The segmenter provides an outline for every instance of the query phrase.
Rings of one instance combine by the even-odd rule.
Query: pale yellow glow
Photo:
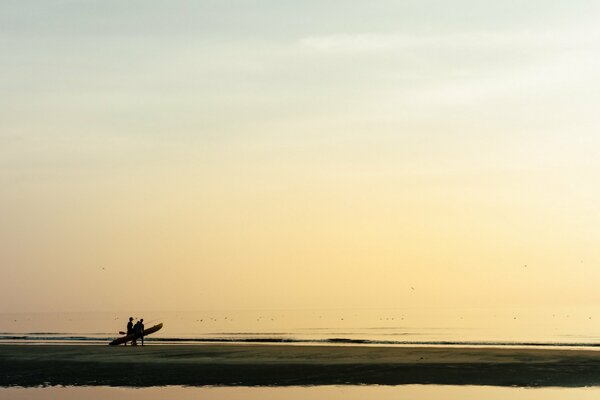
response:
[[[560,10],[540,1],[510,12],[461,0],[450,13],[425,14],[445,2],[427,4],[382,2],[371,21],[361,25],[363,7],[355,4],[333,22],[323,16],[330,6],[274,7],[264,14],[207,4],[186,10],[183,4],[147,6],[131,30],[122,18],[135,20],[133,9],[56,9],[40,1],[37,7],[0,6],[0,15],[10,18],[0,48],[11,59],[0,64],[0,272],[1,311],[164,309],[198,309],[477,306],[599,304],[600,226],[598,81],[598,7],[588,2],[562,2]],[[208,11],[225,19],[222,26],[202,24]],[[320,16],[310,26],[300,17]],[[469,19],[461,10],[478,14]],[[251,24],[249,15],[261,15]]]

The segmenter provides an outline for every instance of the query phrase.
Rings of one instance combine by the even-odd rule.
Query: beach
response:
[[[273,386],[371,384],[389,385],[412,384],[478,385],[540,387],[579,387],[600,385],[600,352],[589,350],[510,348],[334,346],[312,346],[236,344],[119,346],[93,345],[0,345],[0,386],[92,385],[143,387],[170,385],[201,386]]]

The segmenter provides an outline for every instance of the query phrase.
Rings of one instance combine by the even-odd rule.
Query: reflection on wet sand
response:
[[[83,398],[91,400],[103,400],[107,398],[117,400],[162,400],[166,398],[181,400],[275,400],[303,400],[307,399],[320,400],[327,400],[336,398],[348,400],[381,399],[457,400],[481,399],[492,400],[596,400],[600,395],[600,388],[541,388],[531,389],[498,387],[478,386],[404,385],[406,386],[328,386],[275,388],[271,387],[218,387],[196,388],[173,386],[136,389],[113,387],[57,387],[35,388],[14,388],[0,389],[0,397],[13,400],[46,400],[59,398],[63,400],[78,400]]]

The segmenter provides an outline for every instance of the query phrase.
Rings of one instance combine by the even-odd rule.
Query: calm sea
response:
[[[585,347],[600,346],[600,312],[593,307],[563,308],[490,308],[380,309],[292,310],[142,311],[71,313],[22,313],[0,314],[0,342],[23,343],[103,343],[119,336],[119,331],[125,330],[128,317],[144,318],[146,328],[161,322],[165,325],[162,330],[148,337],[147,341],[159,344],[231,341],[236,342],[281,342],[303,344],[317,343],[391,345],[418,344],[524,346],[562,346]]]

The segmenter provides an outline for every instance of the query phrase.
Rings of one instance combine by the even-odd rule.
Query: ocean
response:
[[[143,311],[90,312],[0,313],[0,343],[74,343],[89,344],[106,343],[119,336],[119,331],[125,330],[128,317],[144,318],[146,329],[162,321],[164,329],[146,338],[147,342],[154,344],[229,342],[359,345],[399,345],[523,346],[594,347],[600,346],[600,313],[594,307],[467,308],[434,308],[374,309],[282,310]]]

